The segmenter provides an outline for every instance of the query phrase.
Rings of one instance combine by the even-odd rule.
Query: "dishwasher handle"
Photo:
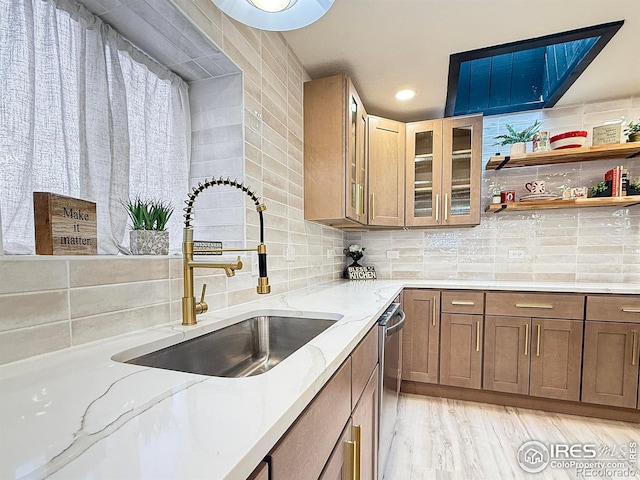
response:
[[[395,314],[401,317],[401,320],[396,324],[391,327],[387,328],[385,328],[385,338],[387,338],[393,335],[399,331],[404,327],[404,325],[406,318],[405,313],[401,310],[400,310]]]

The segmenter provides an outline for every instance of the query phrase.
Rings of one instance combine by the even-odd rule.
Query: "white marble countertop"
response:
[[[339,281],[302,291],[271,297],[198,317],[198,326],[186,327],[176,324],[154,327],[106,340],[5,365],[0,368],[0,478],[106,479],[147,478],[177,478],[244,479],[269,451],[345,359],[403,287],[450,289],[460,288],[535,291],[639,294],[640,286],[633,285],[544,284],[540,283],[386,280],[356,282]],[[260,310],[320,313],[342,316],[339,321],[270,371],[258,376],[240,379],[218,378],[131,365],[112,360],[113,356],[129,349],[139,349],[148,343],[171,344],[180,339],[199,335],[234,323]]]

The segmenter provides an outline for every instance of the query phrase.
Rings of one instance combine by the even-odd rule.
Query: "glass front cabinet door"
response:
[[[367,177],[366,173],[367,159],[366,142],[367,128],[367,115],[362,103],[351,81],[347,79],[348,86],[347,90],[348,98],[347,102],[348,108],[347,154],[346,152],[347,164],[346,189],[347,193],[346,212],[347,217],[365,225],[367,220],[365,199],[367,198],[366,185]]]
[[[406,226],[432,226],[477,225],[480,221],[480,190],[482,147],[482,116],[470,116],[420,122],[407,124],[406,131],[407,162],[406,167]]]

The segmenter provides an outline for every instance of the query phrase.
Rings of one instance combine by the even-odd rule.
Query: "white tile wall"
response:
[[[183,73],[190,82],[193,137],[192,179],[220,176],[242,177],[263,197],[266,207],[265,220],[270,282],[274,293],[302,288],[339,277],[343,267],[344,232],[308,222],[303,219],[302,85],[307,75],[281,35],[255,30],[228,19],[208,0],[176,0],[175,5],[191,18],[200,34],[205,35],[231,57],[232,61],[224,60],[194,37],[191,29],[156,1],[151,8],[164,18],[162,30],[152,35],[174,60],[184,53],[191,59],[173,70],[192,68],[194,73]],[[178,321],[181,315],[182,277],[181,258],[75,257],[56,258],[3,256],[0,260],[0,364],[105,338],[156,324]],[[240,192],[213,187],[200,196],[196,205],[196,237],[206,239],[247,238],[249,247],[258,240],[258,216],[251,201]],[[245,257],[245,269],[229,279],[221,271],[197,270],[195,276],[196,292],[207,282],[207,300],[211,308],[221,308],[256,299],[256,279],[250,275],[249,260]],[[105,19],[118,8],[132,13],[122,25],[143,35],[150,27],[150,22],[140,20],[143,0],[129,9],[121,0],[88,0]],[[230,69],[234,62],[243,70],[245,76],[231,75],[206,80],[216,71],[214,63]],[[289,244],[296,250],[295,262],[286,261],[284,253]],[[206,59],[193,55],[192,47],[207,55]],[[336,255],[327,258],[327,248]]]

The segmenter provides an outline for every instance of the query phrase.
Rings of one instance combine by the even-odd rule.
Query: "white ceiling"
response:
[[[368,113],[402,121],[441,118],[444,114],[450,54],[621,20],[625,24],[556,105],[568,105],[640,94],[640,52],[637,47],[640,30],[640,0],[337,0],[325,16],[310,26],[283,34],[312,79],[345,72],[352,78]],[[394,98],[395,92],[406,87],[418,92],[413,100],[401,102]]]

